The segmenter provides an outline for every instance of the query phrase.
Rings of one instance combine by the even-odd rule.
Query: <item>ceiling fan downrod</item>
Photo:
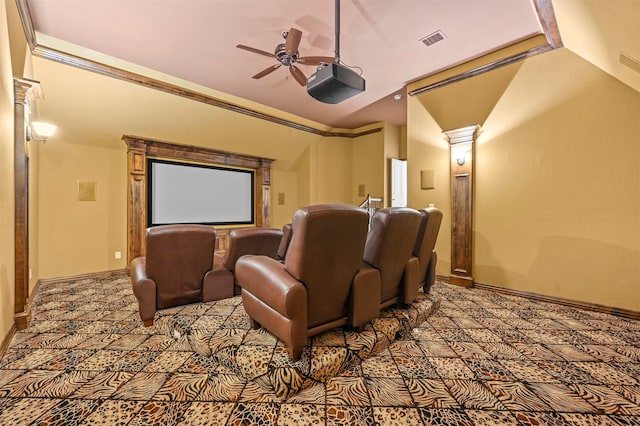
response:
[[[335,0],[335,48],[334,52],[335,56],[335,63],[340,63],[340,56],[339,52],[340,44],[340,0]]]
[[[308,78],[306,84],[308,94],[312,97],[321,102],[331,104],[336,104],[342,101],[365,91],[365,80],[350,68],[344,65],[340,64],[339,42],[340,36],[340,0],[335,0],[335,57],[333,63],[321,62],[314,74]]]

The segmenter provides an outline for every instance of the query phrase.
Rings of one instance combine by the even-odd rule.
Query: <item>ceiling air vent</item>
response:
[[[446,37],[444,33],[440,30],[437,31],[428,35],[421,39],[419,40],[427,46],[430,46],[445,39]]]

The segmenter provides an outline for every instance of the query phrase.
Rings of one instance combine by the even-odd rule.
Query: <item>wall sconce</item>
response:
[[[451,151],[450,152],[452,162],[454,161],[460,167],[469,161],[472,161],[473,149],[475,139],[477,132],[481,127],[477,125],[451,130],[443,132],[444,138],[449,142]]]
[[[58,127],[50,123],[40,122],[31,122],[26,131],[26,137],[27,141],[33,140],[37,142],[41,142],[45,143],[48,138],[52,136],[57,128]]]
[[[451,154],[453,159],[458,165],[459,166],[463,166],[467,160],[467,153],[469,149],[469,147],[466,143],[461,146],[454,146],[453,145]]]

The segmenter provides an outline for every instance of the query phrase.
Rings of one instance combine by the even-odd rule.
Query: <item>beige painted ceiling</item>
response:
[[[83,52],[83,56],[98,62],[113,63],[121,60],[180,79],[236,96],[336,128],[352,128],[378,121],[388,121],[399,126],[406,124],[406,101],[393,101],[394,94],[405,96],[406,84],[543,32],[532,0],[343,0],[341,6],[340,58],[346,65],[359,67],[366,82],[366,91],[337,105],[324,104],[313,99],[291,76],[284,66],[259,80],[251,78],[254,74],[278,62],[274,59],[235,48],[238,43],[270,52],[283,40],[281,33],[294,26],[304,32],[299,48],[300,56],[320,55],[333,57],[335,36],[334,1],[327,0],[27,0],[38,46],[64,51]],[[428,48],[420,39],[440,30],[446,37]],[[314,67],[299,65],[307,77],[314,72]]]

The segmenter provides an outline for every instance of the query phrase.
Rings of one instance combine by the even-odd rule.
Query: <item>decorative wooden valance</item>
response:
[[[135,136],[123,135],[122,139],[128,146],[128,199],[127,203],[128,215],[128,263],[136,257],[145,255],[145,234],[147,223],[147,157],[170,159],[181,161],[253,169],[255,173],[255,195],[256,205],[255,226],[270,227],[270,169],[273,159],[263,158],[193,146],[154,140]]]

